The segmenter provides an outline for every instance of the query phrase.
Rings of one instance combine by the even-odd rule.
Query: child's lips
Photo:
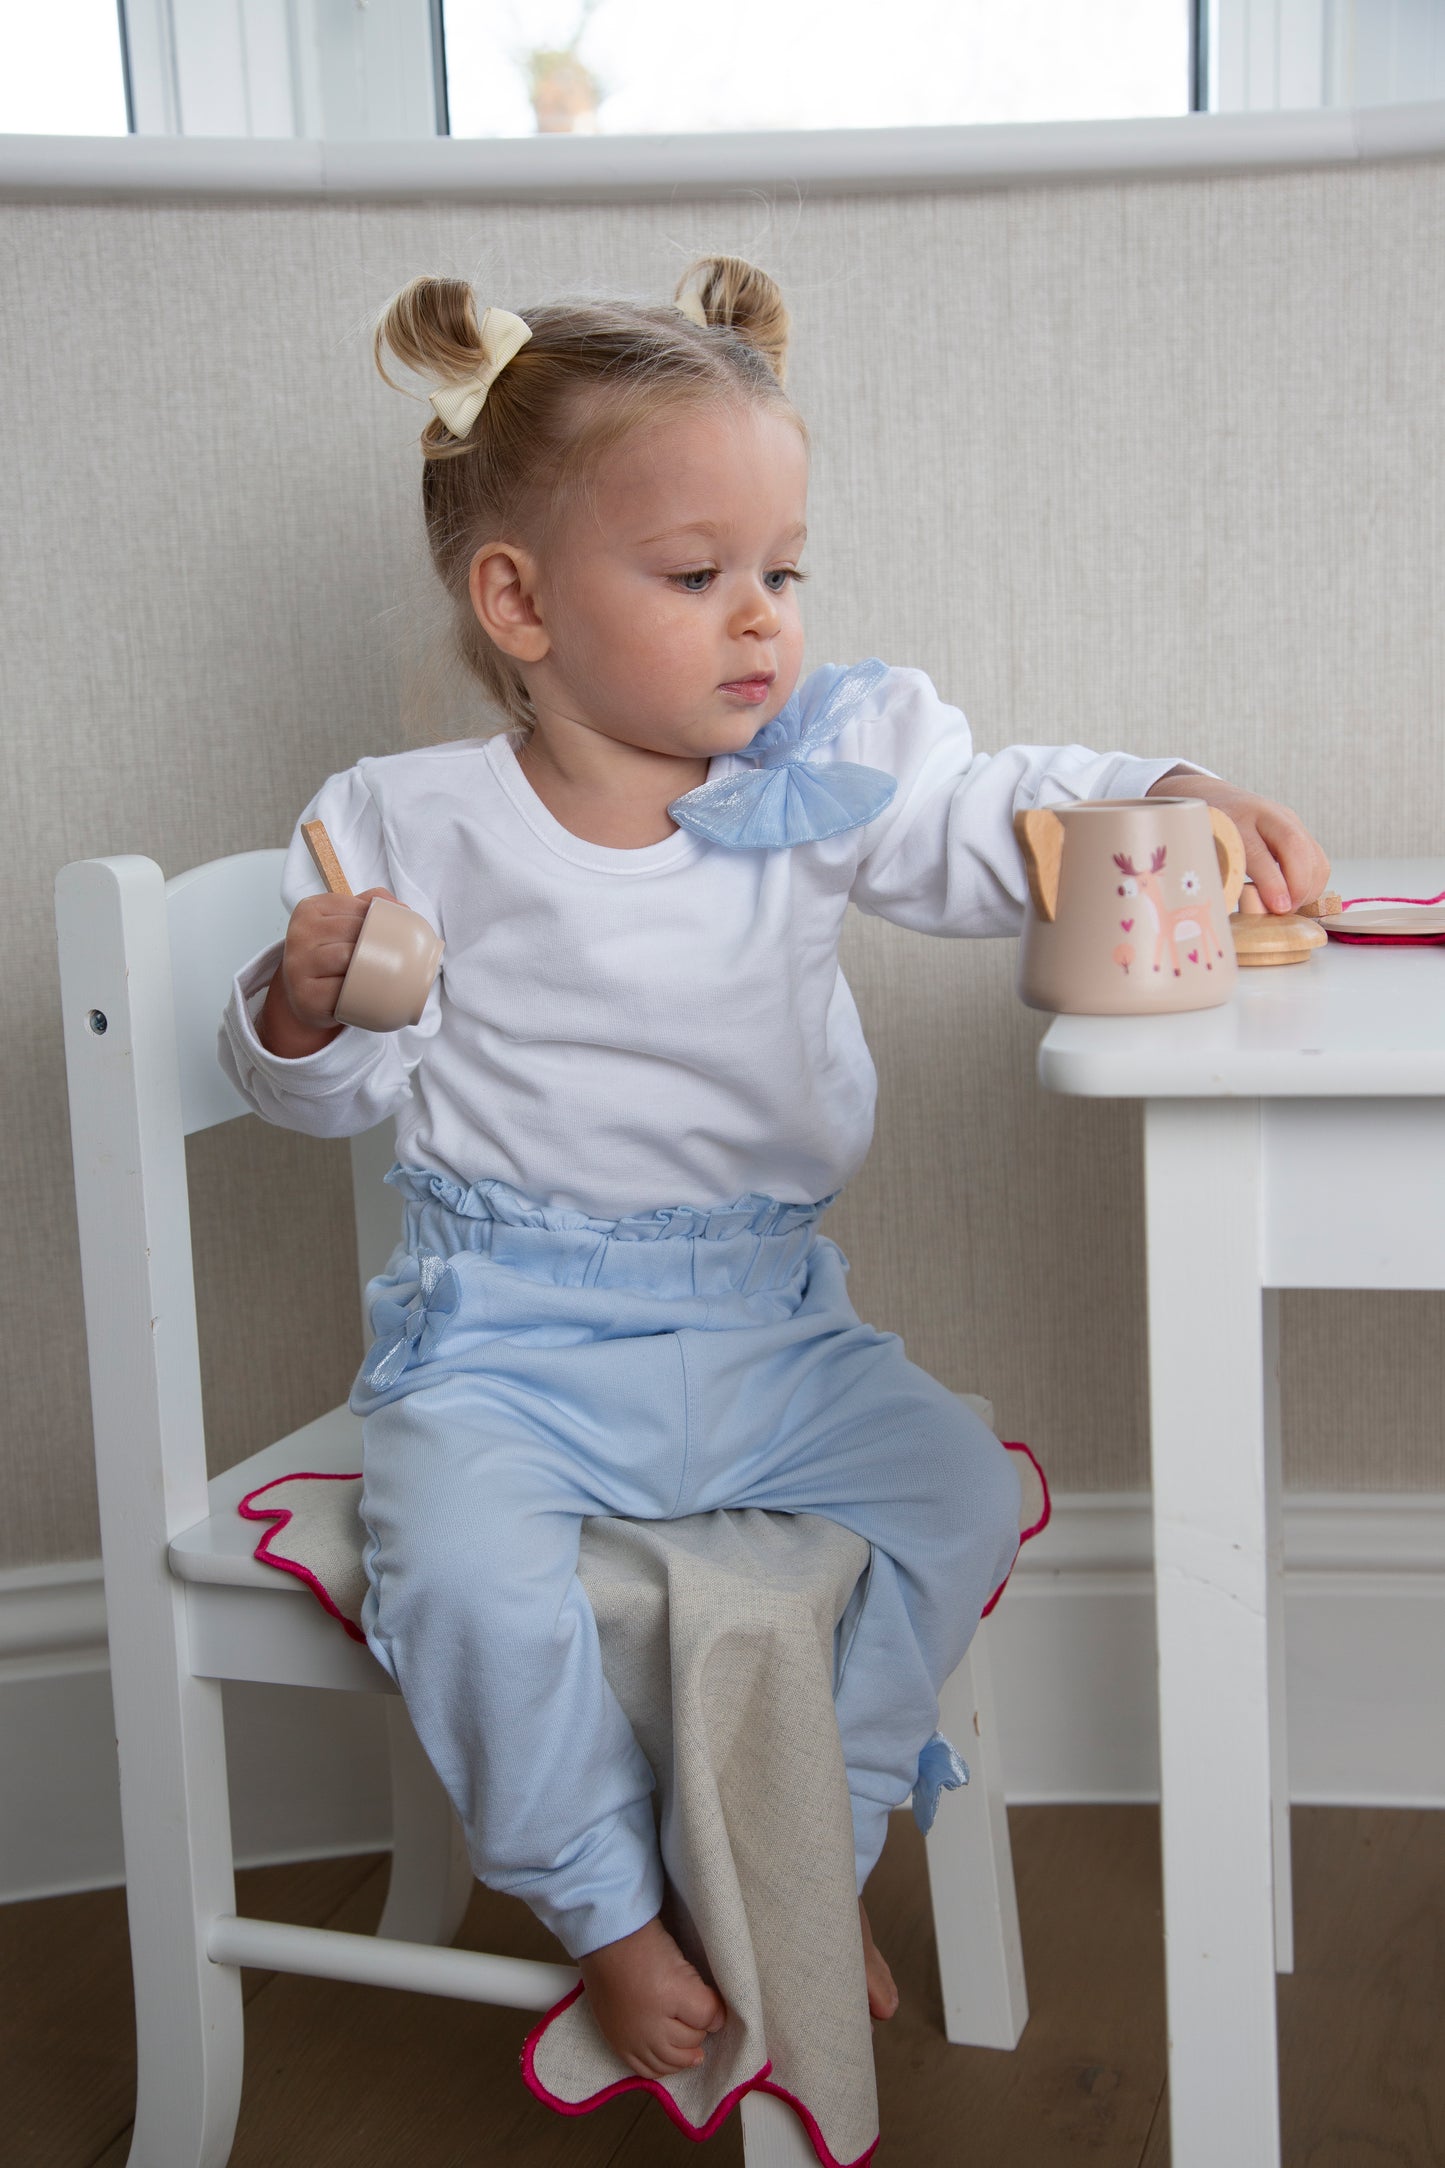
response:
[[[761,704],[767,697],[773,682],[773,673],[767,673],[727,682],[720,686],[720,691],[753,704]]]

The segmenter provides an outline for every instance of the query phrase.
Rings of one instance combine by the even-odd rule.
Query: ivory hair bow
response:
[[[678,311],[698,327],[705,329],[709,328],[705,308],[699,296],[694,291],[687,291],[673,304]]]
[[[525,321],[505,310],[489,306],[482,318],[478,335],[484,364],[474,377],[440,386],[428,394],[438,418],[456,439],[467,438],[497,376],[533,334]]]
[[[876,768],[840,761],[815,763],[807,756],[836,738],[853,721],[887,670],[881,661],[869,660],[848,668],[824,668],[813,672],[774,719],[764,726],[736,758],[755,764],[751,771],[713,778],[669,804],[668,811],[677,824],[713,842],[735,848],[773,848],[820,840],[868,822],[887,806],[897,791],[897,779]]]

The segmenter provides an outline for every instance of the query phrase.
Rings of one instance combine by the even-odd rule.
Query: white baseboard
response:
[[[1295,1495],[1285,1509],[1291,1796],[1304,1803],[1445,1806],[1445,1495]],[[1010,1799],[1020,1803],[1148,1799],[1158,1796],[1149,1510],[1143,1494],[1060,1496],[1050,1530],[1025,1550],[1011,1587],[988,1627]],[[122,1877],[116,1774],[99,1565],[91,1561],[0,1573],[0,1901],[117,1883]],[[229,1685],[225,1687],[233,1820],[238,1858],[245,1864],[382,1849],[390,1839],[382,1697]]]
[[[118,1784],[99,1561],[0,1572],[0,1902],[116,1884],[123,1880]],[[390,1801],[383,1697],[226,1683],[224,1693],[233,1832],[238,1862],[246,1865],[384,1849],[390,1843]]]
[[[1445,1494],[1290,1494],[1285,1510],[1288,1745],[1291,1798],[1304,1804],[1445,1806],[1445,1545]],[[1056,1499],[1052,1524],[1025,1552],[989,1630],[1008,1796],[1017,1803],[1158,1798],[1150,1501],[1141,1494],[1072,1494]]]

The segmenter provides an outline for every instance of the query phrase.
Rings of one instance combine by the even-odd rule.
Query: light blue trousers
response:
[[[606,1223],[532,1202],[498,1181],[461,1188],[416,1169],[389,1177],[407,1199],[404,1245],[370,1291],[374,1339],[351,1400],[364,1422],[364,1506],[370,1588],[363,1617],[371,1647],[399,1684],[420,1738],[456,1807],[480,1879],[526,1900],[575,1957],[632,1932],[656,1914],[663,1894],[646,1763],[602,1672],[595,1620],[576,1574],[582,1519],[595,1514],[660,1520],[734,1506],[825,1515],[872,1544],[872,1569],[834,1697],[852,1801],[859,1888],[881,1852],[888,1812],[908,1796],[937,1719],[937,1697],[1017,1551],[1019,1487],[1009,1454],[956,1396],[907,1360],[900,1339],[860,1323],[845,1294],[846,1259],[816,1228],[820,1209],[753,1197],[710,1212],[681,1207]]]

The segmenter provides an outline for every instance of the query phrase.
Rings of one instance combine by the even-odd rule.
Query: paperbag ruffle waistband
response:
[[[593,1218],[574,1208],[541,1204],[497,1178],[465,1186],[433,1169],[395,1165],[384,1179],[416,1205],[435,1202],[463,1221],[492,1221],[509,1226],[582,1233],[618,1241],[652,1241],[666,1239],[721,1240],[741,1234],[764,1236],[786,1235],[813,1227],[837,1194],[812,1203],[787,1202],[752,1193],[716,1207],[665,1206],[612,1219]]]
[[[435,1170],[397,1165],[385,1179],[406,1199],[404,1245],[413,1256],[429,1250],[444,1259],[474,1253],[560,1286],[609,1287],[662,1296],[754,1293],[791,1284],[805,1268],[820,1216],[832,1198],[801,1204],[752,1194],[715,1207],[666,1206],[613,1219],[594,1218],[575,1208],[542,1204],[498,1179],[463,1185]]]

